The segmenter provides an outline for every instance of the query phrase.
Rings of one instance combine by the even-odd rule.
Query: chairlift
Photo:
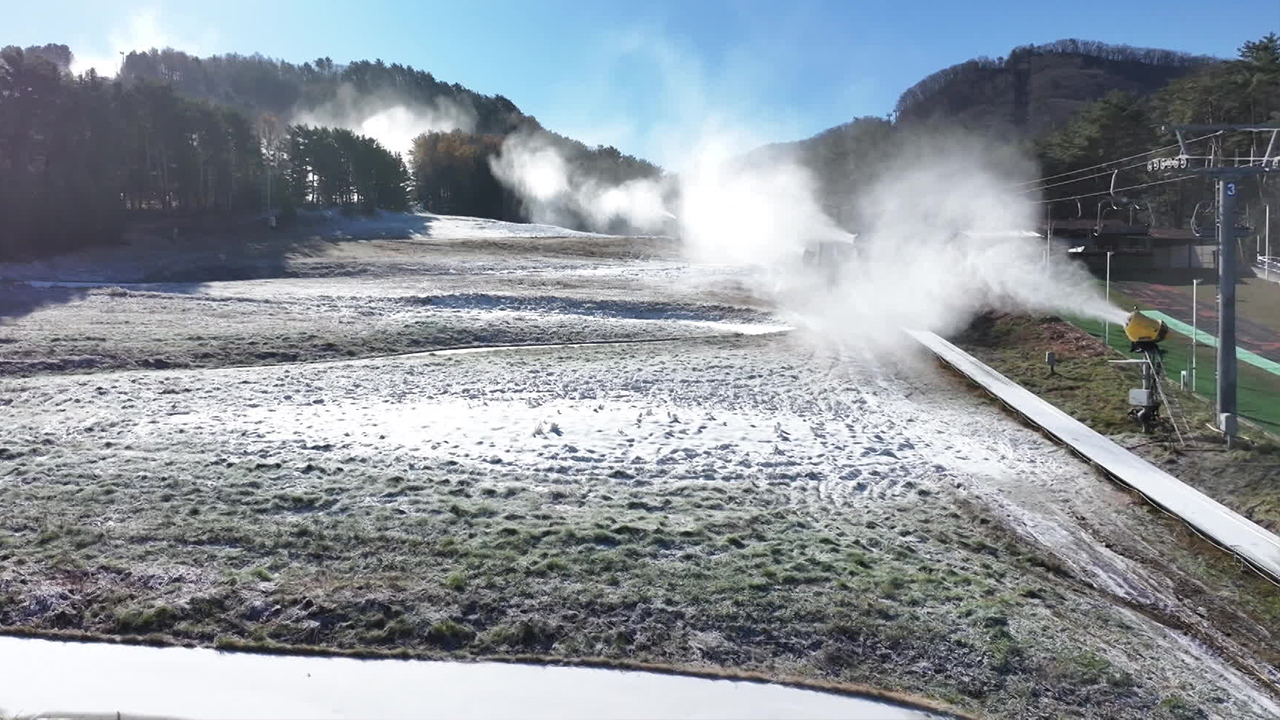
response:
[[[1199,225],[1198,218],[1201,213],[1201,206],[1205,204],[1203,201],[1197,203],[1193,210],[1191,221],[1193,235],[1198,238],[1204,237],[1203,228]],[[1208,212],[1213,212],[1214,207],[1214,203],[1209,203]]]
[[[1132,213],[1135,211],[1144,212],[1148,215],[1148,227],[1155,225],[1154,216],[1152,206],[1150,201],[1135,201],[1129,202],[1129,208],[1131,212],[1130,221],[1130,225],[1133,226],[1134,222]]]
[[[1098,203],[1095,233],[1097,235],[1101,235],[1103,213],[1104,215],[1103,206],[1108,204],[1112,210],[1119,210],[1121,209],[1117,202],[1118,201],[1122,204],[1128,202],[1123,198],[1119,198],[1115,195],[1118,170],[1114,170],[1111,177],[1108,196]]]
[[[1104,208],[1111,210],[1119,210],[1121,209],[1117,202],[1120,199],[1113,196],[1105,198],[1098,203],[1096,221],[1095,234],[1101,235],[1102,221],[1105,214]]]

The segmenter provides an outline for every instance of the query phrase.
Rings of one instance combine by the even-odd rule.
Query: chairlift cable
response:
[[[1062,173],[1033,180],[1023,181],[1011,184],[1010,188],[1026,185],[1039,183],[1104,167],[1118,163],[1145,157],[1171,149],[1181,148],[1179,143],[1174,143],[1145,152]],[[1191,143],[1221,135],[1223,131],[1218,131],[1186,140],[1185,143]]]
[[[1178,182],[1189,179],[1197,176],[1189,175],[1177,177],[1114,189],[1115,193],[1174,182]],[[1064,198],[1057,198],[1050,200],[1037,201],[1040,204],[1081,199],[1103,195],[1109,195],[1114,193],[1110,190],[1102,191]]]
[[[1113,174],[1115,172],[1121,170],[1127,170],[1139,167],[1145,166],[1148,161],[1142,161],[1130,165],[1119,168],[1105,170],[1101,172],[1090,175],[1032,188],[1020,191],[1022,193],[1029,193],[1092,179]]]
[[[1078,178],[1063,181],[1021,191],[1020,192],[1024,194],[1061,186],[1096,178],[1112,174],[1117,171],[1129,170],[1147,165],[1145,161],[1110,170],[1105,170],[1101,172]],[[1210,160],[1211,156],[1204,155],[1186,156],[1188,160]],[[1253,164],[1258,164],[1264,161],[1258,160]]]

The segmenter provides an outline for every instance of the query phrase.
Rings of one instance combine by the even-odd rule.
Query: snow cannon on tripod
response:
[[[1158,345],[1167,337],[1168,329],[1166,322],[1143,315],[1135,306],[1124,325],[1124,333],[1131,343],[1130,352],[1143,355],[1141,359],[1120,362],[1140,363],[1142,375],[1142,387],[1129,390],[1129,402],[1132,407],[1128,415],[1140,424],[1145,433],[1151,433],[1159,425],[1161,401],[1167,396],[1161,385],[1163,372],[1162,361],[1163,350]]]

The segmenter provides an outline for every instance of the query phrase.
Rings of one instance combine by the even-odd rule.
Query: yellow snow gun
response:
[[[1166,339],[1168,328],[1165,322],[1148,317],[1139,312],[1135,309],[1129,316],[1124,326],[1125,334],[1132,343],[1158,343]]]

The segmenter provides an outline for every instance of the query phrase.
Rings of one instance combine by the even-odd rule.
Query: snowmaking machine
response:
[[[1125,334],[1131,342],[1131,352],[1136,352],[1156,349],[1157,344],[1163,341],[1167,337],[1168,329],[1166,322],[1145,316],[1135,308],[1128,318],[1124,326]]]
[[[1162,404],[1169,409],[1169,419],[1181,443],[1185,435],[1178,425],[1186,423],[1175,401],[1163,389],[1164,376],[1162,362],[1163,350],[1158,345],[1167,338],[1168,328],[1165,322],[1142,314],[1135,306],[1124,325],[1124,332],[1130,343],[1130,352],[1144,356],[1140,360],[1128,361],[1140,363],[1142,374],[1142,387],[1129,390],[1130,405],[1134,406],[1128,413],[1142,428],[1144,433],[1152,433],[1160,419],[1160,409]]]
[[[803,265],[807,268],[821,272],[828,286],[837,285],[845,266],[857,257],[856,234],[852,234],[849,239],[831,240],[818,240],[805,243],[802,259]]]

